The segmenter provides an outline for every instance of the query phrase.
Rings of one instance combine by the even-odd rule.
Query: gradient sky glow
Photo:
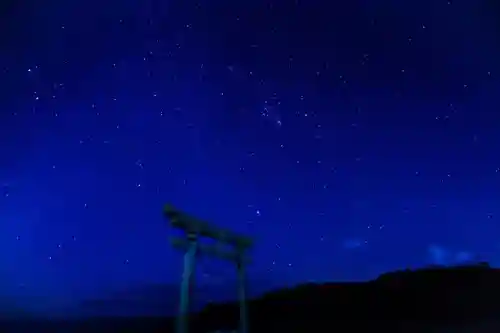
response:
[[[169,313],[174,309],[183,258],[166,240],[173,234],[162,214],[162,205],[169,202],[191,214],[255,238],[254,263],[248,270],[250,294],[309,281],[366,280],[392,269],[480,260],[499,265],[500,141],[500,6],[493,1],[439,0],[399,1],[262,1],[43,1],[1,4],[0,44],[0,240],[2,245],[0,285],[0,314],[76,315],[102,313],[103,309],[116,314]],[[196,304],[235,296],[235,269],[226,263],[205,259],[199,260]]]

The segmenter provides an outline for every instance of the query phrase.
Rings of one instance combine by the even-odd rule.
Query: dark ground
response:
[[[414,271],[401,271],[385,274],[372,281],[361,283],[349,283],[309,284],[290,289],[277,290],[249,302],[250,332],[353,332],[357,331],[412,332],[461,332],[500,332],[500,270],[494,269],[485,264],[446,268],[435,267]],[[4,321],[0,327],[0,332],[142,332],[171,332],[174,322],[172,318],[144,318],[95,318],[78,321]],[[208,305],[201,313],[192,316],[192,332],[209,332],[219,330],[231,331],[237,327],[238,319],[238,306],[234,303]]]

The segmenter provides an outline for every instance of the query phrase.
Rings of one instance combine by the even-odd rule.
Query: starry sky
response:
[[[128,315],[170,313],[175,307],[182,265],[182,254],[171,247],[167,239],[174,234],[161,210],[167,201],[193,215],[254,238],[253,263],[248,269],[249,294],[254,295],[275,288],[307,282],[367,280],[392,269],[483,260],[500,265],[499,219],[500,187],[500,100],[500,6],[494,0],[359,0],[145,1],[2,1],[0,27],[0,234],[1,245],[0,314],[7,315],[77,316],[108,313]],[[229,263],[207,258],[199,258],[194,306],[235,297],[236,270]]]

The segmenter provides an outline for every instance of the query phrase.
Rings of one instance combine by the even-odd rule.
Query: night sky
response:
[[[493,0],[389,0],[199,1],[187,0],[39,1],[2,1],[0,27],[0,288],[0,314],[13,315],[171,314],[177,302],[182,263],[182,253],[172,248],[167,239],[174,234],[162,212],[164,203],[171,203],[191,214],[254,238],[253,263],[248,269],[249,294],[256,295],[270,289],[308,282],[368,280],[390,270],[475,261],[500,265],[500,62],[500,5]],[[235,298],[236,269],[228,263],[200,257],[194,303]]]

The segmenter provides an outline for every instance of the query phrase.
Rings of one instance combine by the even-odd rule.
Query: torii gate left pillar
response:
[[[251,247],[253,242],[247,238],[236,234],[227,230],[221,229],[186,214],[169,205],[165,205],[164,209],[164,213],[170,220],[172,227],[180,229],[185,232],[185,238],[175,238],[171,239],[172,245],[184,251],[184,265],[181,286],[181,292],[178,317],[177,322],[176,333],[188,333],[189,301],[190,297],[190,287],[193,281],[193,275],[195,267],[195,259],[198,254],[203,254],[213,256],[224,260],[228,260],[236,264],[238,276],[238,295],[240,307],[240,333],[247,333],[248,328],[247,317],[245,287],[245,273],[244,266],[250,261],[244,252]],[[218,243],[214,245],[206,245],[198,242],[200,237],[210,238],[215,240]],[[229,245],[234,248],[234,251],[229,251],[224,249],[219,245]]]

